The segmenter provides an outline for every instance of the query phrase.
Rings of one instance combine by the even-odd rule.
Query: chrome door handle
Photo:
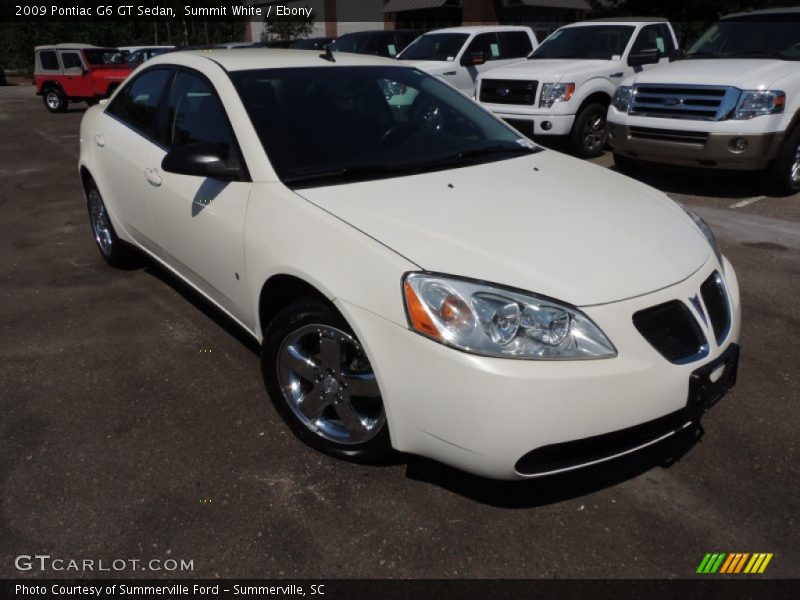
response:
[[[104,147],[106,142],[104,136],[101,134],[99,134],[95,136],[95,142],[98,147]]]
[[[162,181],[161,177],[158,174],[156,170],[152,169],[145,169],[144,173],[147,180],[150,184],[157,187],[161,185]]]

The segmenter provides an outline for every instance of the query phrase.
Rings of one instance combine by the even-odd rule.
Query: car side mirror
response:
[[[628,65],[633,67],[636,66],[640,66],[650,64],[655,64],[659,62],[661,57],[657,48],[650,49],[646,49],[636,54],[630,54],[628,58]]]
[[[198,142],[176,148],[167,153],[162,162],[161,168],[168,172],[192,176],[205,177],[229,181],[239,180],[241,176],[241,169],[237,159],[231,158],[230,145],[220,143]]]
[[[461,64],[464,66],[477,66],[482,65],[486,63],[486,58],[483,52],[474,52],[466,54],[462,57]]]

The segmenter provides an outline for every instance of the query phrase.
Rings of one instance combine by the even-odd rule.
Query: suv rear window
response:
[[[44,70],[59,70],[60,68],[55,51],[40,51],[40,61],[41,65]]]

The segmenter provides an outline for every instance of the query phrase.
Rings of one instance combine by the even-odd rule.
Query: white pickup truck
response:
[[[639,160],[698,167],[741,170],[765,170],[770,191],[781,196],[800,192],[800,8],[784,8],[737,14],[723,18],[713,25],[677,60],[653,72],[642,73],[626,79],[618,89],[608,113],[609,143],[614,150],[617,166],[628,169]]]
[[[606,112],[612,97],[623,78],[665,62],[677,51],[677,39],[671,26],[665,19],[644,19],[627,18],[587,21],[565,26],[552,33],[526,60],[482,73],[478,79],[475,96],[479,102],[528,136],[569,136],[570,149],[581,157],[599,156],[606,144]]]

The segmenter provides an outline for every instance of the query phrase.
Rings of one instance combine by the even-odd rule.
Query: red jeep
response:
[[[60,44],[52,46],[40,46],[35,48],[35,76],[36,94],[42,96],[47,109],[53,112],[63,112],[67,110],[68,103],[85,101],[91,105],[110,95],[132,71],[132,67],[126,64],[123,54],[120,50],[113,48],[104,48],[82,44]]]

